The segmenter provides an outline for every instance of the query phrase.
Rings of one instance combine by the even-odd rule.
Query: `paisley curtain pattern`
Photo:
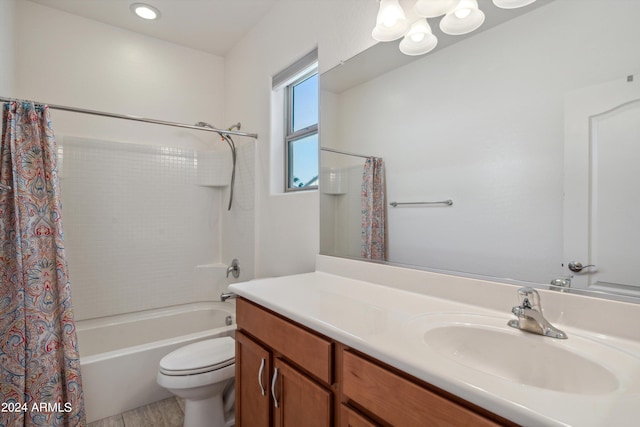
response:
[[[56,163],[56,144],[50,120],[48,107],[35,105],[29,102],[4,103],[0,152],[0,400],[3,406],[0,415],[0,427],[35,426],[85,426],[85,419],[76,334],[72,311],[67,263],[65,258],[61,217],[60,193]]]
[[[369,157],[365,162],[363,174],[363,180],[361,190],[361,257],[374,260],[387,260],[386,225],[385,186],[385,178],[384,163],[383,158]]]

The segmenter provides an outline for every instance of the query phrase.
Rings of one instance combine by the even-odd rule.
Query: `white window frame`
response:
[[[282,93],[283,111],[284,119],[281,137],[284,145],[282,152],[284,161],[282,166],[283,172],[281,179],[284,185],[284,193],[291,193],[310,190],[317,190],[318,186],[300,187],[289,187],[289,181],[290,179],[289,174],[292,167],[292,158],[290,159],[290,152],[289,147],[291,143],[301,138],[313,135],[318,133],[318,124],[313,125],[294,133],[292,119],[292,100],[293,92],[292,87],[317,73],[318,65],[318,50],[316,48],[272,77],[272,87],[274,91]]]
[[[284,140],[285,146],[284,153],[285,157],[284,161],[285,169],[285,192],[294,192],[312,190],[318,190],[318,185],[299,187],[294,187],[290,174],[293,168],[293,157],[290,152],[290,148],[291,144],[298,140],[314,135],[318,134],[318,123],[294,132],[293,129],[293,100],[294,92],[293,87],[317,74],[317,66],[306,72],[287,85],[285,89],[285,135]]]

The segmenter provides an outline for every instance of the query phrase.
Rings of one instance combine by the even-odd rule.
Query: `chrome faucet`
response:
[[[509,326],[529,332],[560,339],[567,339],[566,333],[556,328],[547,321],[543,315],[541,305],[539,293],[535,289],[528,287],[518,288],[518,296],[521,304],[512,308],[512,313],[519,318],[508,321]]]
[[[226,293],[221,293],[220,297],[220,301],[224,302],[229,299],[233,299],[237,298],[237,294],[236,294],[232,292],[224,292]]]

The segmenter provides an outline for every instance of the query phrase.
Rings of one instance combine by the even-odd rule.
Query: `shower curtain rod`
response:
[[[342,151],[334,149],[322,147],[320,147],[320,150],[323,151],[331,152],[346,155],[364,158],[367,159],[374,156],[369,156]]]
[[[51,104],[35,101],[28,101],[37,104],[48,105],[49,108],[59,110],[106,117],[143,122],[147,123],[156,124],[211,132],[215,132],[219,134],[238,136],[242,136],[257,139],[258,135],[255,133],[248,133],[244,132],[220,129],[204,127],[193,125],[167,121],[147,118],[136,116],[112,113],[66,106]],[[3,97],[0,97],[0,101],[5,102],[17,101],[22,102],[27,100]]]

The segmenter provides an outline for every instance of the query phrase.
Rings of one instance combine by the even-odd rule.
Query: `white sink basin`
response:
[[[560,392],[578,394],[605,394],[618,390],[626,372],[636,372],[640,367],[640,361],[636,358],[607,345],[594,340],[570,334],[567,340],[559,340],[522,331],[506,326],[507,318],[465,314],[441,314],[425,316],[413,320],[407,324],[409,335],[420,343],[416,347],[422,349],[428,357],[441,357],[490,376],[522,385]]]

